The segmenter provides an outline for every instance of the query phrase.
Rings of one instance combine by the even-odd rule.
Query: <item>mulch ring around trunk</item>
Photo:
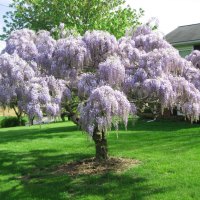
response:
[[[118,172],[119,173],[138,165],[140,162],[137,160],[132,159],[128,158],[123,158],[111,157],[106,160],[99,161],[94,158],[85,159],[78,161],[73,162],[64,164],[56,167],[54,172],[52,173],[55,174],[67,174],[72,176],[77,175],[82,175],[86,174],[90,175],[95,174],[100,174],[112,171],[114,172]]]

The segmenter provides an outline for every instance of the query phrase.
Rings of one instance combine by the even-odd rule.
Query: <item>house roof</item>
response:
[[[193,43],[194,42],[198,40],[200,41],[200,23],[196,24],[194,24],[182,26],[180,26],[171,32],[166,35],[165,37],[168,42],[172,44],[180,43],[178,44],[189,42]]]

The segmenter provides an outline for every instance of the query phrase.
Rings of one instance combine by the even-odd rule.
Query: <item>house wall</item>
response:
[[[190,54],[193,50],[193,45],[191,44],[187,45],[174,45],[174,46],[179,52],[181,56],[181,57],[185,57],[185,56]]]

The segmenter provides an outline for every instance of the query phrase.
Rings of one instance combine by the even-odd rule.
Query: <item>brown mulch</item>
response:
[[[18,177],[16,178],[25,181],[29,181],[33,179],[41,180],[46,177],[47,177],[52,174],[53,175],[60,174],[58,175],[66,174],[71,176],[84,175],[88,175],[103,174],[108,172],[112,172],[121,173],[127,170],[140,164],[140,161],[132,159],[126,158],[111,157],[104,161],[99,161],[94,158],[89,158],[78,161],[68,163],[57,166],[53,168],[50,168],[36,169],[30,174]]]
[[[102,174],[110,171],[117,172],[119,173],[131,168],[139,164],[139,161],[137,160],[125,158],[121,158],[111,157],[104,161],[99,161],[94,158],[84,159],[80,161],[73,162],[64,164],[57,167],[55,169],[53,172],[53,174],[67,174],[72,176],[77,175],[84,175],[89,174],[87,175],[98,174]]]

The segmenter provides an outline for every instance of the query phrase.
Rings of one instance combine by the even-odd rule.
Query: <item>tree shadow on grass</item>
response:
[[[176,122],[172,122],[168,120],[162,120],[148,123],[142,120],[138,120],[133,127],[130,120],[129,126],[126,132],[121,125],[120,129],[119,134],[119,139],[116,139],[115,134],[110,134],[108,138],[110,141],[115,140],[115,142],[109,143],[109,149],[116,151],[116,149],[123,149],[123,151],[133,151],[138,148],[140,151],[147,152],[156,151],[165,153],[173,155],[179,151],[182,152],[187,151],[194,148],[199,148],[200,144],[200,124],[191,124],[184,122],[180,121]]]
[[[72,136],[72,134],[71,133],[79,130],[79,128],[75,125],[70,125],[70,126],[66,124],[66,127],[51,127],[47,128],[33,127],[24,128],[19,130],[12,130],[2,129],[0,133],[0,142],[1,144],[9,142],[20,142],[24,140],[31,140],[43,138],[49,139],[57,137],[62,138],[64,138]]]
[[[0,151],[0,177],[1,175],[0,184],[0,199],[4,200],[11,199],[31,199],[38,195],[41,197],[37,199],[58,199],[53,197],[58,194],[59,190],[60,191],[59,187],[63,188],[64,180],[67,184],[69,178],[60,176],[56,176],[51,174],[53,168],[58,165],[63,164],[72,160],[76,160],[83,159],[91,155],[81,154],[60,154],[53,150],[34,150],[27,153],[23,153],[7,151]],[[43,192],[43,186],[45,190]]]
[[[0,172],[2,176],[0,187],[0,199],[5,200],[23,200],[27,199],[42,200],[55,200],[70,199],[74,200],[83,199],[117,199],[121,200],[134,199],[145,199],[145,197],[167,192],[174,189],[169,187],[164,188],[157,185],[150,185],[148,179],[137,175],[132,168],[131,172],[121,174],[109,173],[101,175],[83,175],[72,177],[65,174],[52,174],[51,172],[54,167],[74,160],[79,160],[93,156],[89,154],[78,154],[74,153],[64,154],[60,154],[54,150],[36,150],[25,153],[13,152],[4,150],[0,151]],[[168,122],[154,122],[145,124],[139,121],[134,127],[130,126],[128,131],[121,134],[119,140],[115,138],[109,137],[109,149],[118,149],[123,152],[132,151],[137,148],[143,151],[151,152],[153,146],[154,151],[162,151],[173,155],[173,150],[179,148],[183,151],[189,148],[196,148],[197,145],[200,145],[200,139],[199,128],[194,132],[190,133],[190,128],[196,127],[200,126],[187,124],[181,122],[177,124],[171,124],[167,126]],[[32,140],[41,138],[68,137],[73,137],[72,132],[78,131],[76,126],[71,125],[67,127],[57,127],[46,129],[32,129],[1,131],[4,137],[0,137],[0,143],[13,142],[19,142],[28,139]],[[187,128],[187,132],[183,131]],[[133,129],[134,134],[131,133]]]
[[[0,151],[0,166],[1,174],[6,175],[19,174],[21,174],[16,176],[22,176],[26,175],[26,176],[30,173],[32,173],[36,175],[36,173],[43,172],[47,172],[52,169],[52,167],[74,160],[80,160],[86,158],[91,155],[85,154],[77,154],[79,153],[74,154],[68,153],[70,154],[61,154],[59,155],[55,150],[51,150],[50,149],[46,150],[34,150],[30,151],[27,153],[20,153],[18,152],[16,153],[8,151],[4,151],[4,150]]]
[[[164,188],[148,184],[148,179],[141,177],[134,173],[134,169],[127,173],[119,174],[110,172],[105,174],[97,175],[87,175],[69,176],[66,174],[60,174],[52,173],[52,169],[56,166],[68,162],[73,159],[80,160],[92,156],[87,154],[75,154],[47,156],[47,153],[55,153],[54,151],[44,150],[37,150],[24,155],[5,151],[0,151],[0,171],[5,177],[1,184],[1,185],[7,187],[0,190],[0,199],[5,200],[15,200],[36,199],[51,200],[74,199],[74,200],[81,199],[116,199],[122,200],[133,199],[138,199],[142,200],[144,197],[160,193],[163,193],[170,190],[170,188]]]
[[[157,131],[161,131],[165,132],[172,131],[184,130],[187,129],[200,128],[200,124],[198,123],[194,123],[192,124],[188,121],[175,120],[165,119],[158,119],[154,121],[149,122],[149,120],[138,118],[140,119],[134,120],[130,119],[128,125],[128,130],[141,131],[150,131],[152,132]],[[122,126],[121,128],[123,128]],[[200,132],[200,129],[199,130]]]

